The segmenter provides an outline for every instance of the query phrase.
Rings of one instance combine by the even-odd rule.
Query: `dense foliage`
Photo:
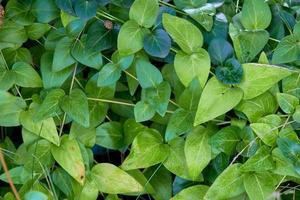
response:
[[[4,155],[9,173],[5,168],[3,158],[0,179],[0,199],[51,200],[141,199],[169,200],[235,200],[300,199],[300,103],[300,0],[175,0],[171,1],[149,0],[2,0],[5,13],[1,12],[0,45],[0,97],[1,155]]]

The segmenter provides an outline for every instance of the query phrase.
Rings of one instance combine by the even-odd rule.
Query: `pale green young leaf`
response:
[[[107,163],[102,163],[94,166],[92,170],[92,176],[93,176],[97,186],[98,190],[105,193],[114,194],[121,194],[140,193],[144,192],[144,188],[140,183],[127,173],[114,165]]]
[[[243,100],[234,109],[245,114],[250,122],[257,122],[261,117],[266,115],[275,113],[278,109],[278,105],[275,97],[268,91],[256,97],[251,99]]]
[[[205,195],[209,188],[208,186],[204,185],[194,185],[196,186],[191,186],[182,190],[177,194],[173,197],[172,196],[171,200],[184,200],[199,199],[203,199]]]
[[[139,26],[134,20],[129,20],[122,26],[118,36],[118,42],[117,40],[119,53],[122,55],[129,55],[133,54],[137,52],[143,48],[143,40],[145,35],[147,34],[148,30]]]
[[[178,137],[176,138],[175,138],[168,143],[169,145],[170,152],[165,162],[163,162],[163,165],[171,172],[176,175],[180,177],[188,180],[192,180],[188,172],[188,168],[187,164],[184,149],[185,141],[182,137]],[[200,176],[198,181],[201,180],[201,178]]]
[[[265,144],[269,146],[273,146],[276,142],[277,137],[278,137],[277,133],[278,133],[277,129],[273,129],[272,126],[266,123],[252,123],[250,126],[255,133]]]
[[[60,112],[61,110],[59,106],[60,101],[65,94],[64,90],[60,89],[54,89],[50,91],[49,92],[38,109],[34,115],[34,120],[39,121],[43,120],[48,118],[57,116]]]
[[[127,170],[142,168],[146,168],[165,161],[169,153],[169,146],[163,143],[163,139],[159,132],[153,129],[146,129],[148,130],[141,131],[139,135],[136,136],[132,144],[130,154],[126,157],[125,161],[121,164],[122,169]]]
[[[44,120],[38,121],[40,122],[35,122],[34,123],[33,118],[35,111],[36,110],[30,109],[32,110],[24,111],[20,114],[20,122],[23,127],[36,135],[46,139],[47,140],[54,144],[58,146],[59,144],[60,143],[58,134],[55,123],[53,119],[54,118],[48,118]]]
[[[268,172],[263,172],[265,173],[248,173],[244,175],[244,181],[243,179],[244,186],[250,200],[263,200],[268,199],[272,197],[272,193],[275,191],[278,180],[272,174]]]
[[[150,28],[154,23],[157,17],[159,9],[158,0],[135,0],[131,7],[130,6],[129,17],[131,20],[135,20],[139,25],[144,27],[146,28]]]
[[[246,29],[253,30],[266,29],[269,25],[271,21],[272,17],[271,11],[269,7],[267,2],[263,0],[245,0],[242,8],[241,17],[241,22]]]
[[[243,92],[241,89],[228,86],[221,83],[213,76],[208,82],[205,87],[202,93],[198,106],[194,123],[194,125],[198,125],[204,123],[217,117],[229,111],[235,107],[241,100],[243,96]]]
[[[72,93],[67,96],[64,96],[60,103],[60,106],[63,111],[75,121],[81,125],[85,127],[89,127],[89,109],[87,97],[83,91],[79,89],[74,89],[70,92]]]
[[[236,85],[243,90],[244,94],[243,100],[244,99],[251,99],[258,96],[263,93],[267,91],[269,89],[275,84],[282,79],[290,75],[291,75],[291,71],[285,68],[279,67],[272,65],[262,64],[250,63],[246,63],[248,64],[243,64],[244,76],[240,84]]]
[[[297,106],[299,105],[299,99],[296,97],[292,95],[284,93],[277,93],[276,98],[277,96],[277,101],[280,107],[284,112],[288,114],[292,114]]]
[[[195,53],[189,54],[187,54],[181,51],[180,52],[176,54],[174,62],[175,71],[179,78],[182,83],[187,87],[196,76],[199,80],[201,87],[204,87],[206,82],[207,81],[210,69],[210,58],[208,52],[201,48]]]
[[[203,44],[203,37],[201,31],[194,25],[190,22],[185,19],[180,18],[169,14],[163,14],[163,20],[162,22],[164,27],[173,39],[180,47],[185,53],[189,54],[193,53],[198,52],[201,48]]]
[[[149,102],[143,101],[139,101],[139,102],[135,104],[134,109],[134,113],[135,119],[137,122],[141,122],[149,120],[155,115],[155,108],[148,103]]]
[[[3,91],[0,90],[0,111],[1,109],[0,116],[0,126],[8,127],[21,125],[20,124],[19,117],[21,112],[27,107],[26,102],[21,98],[14,96],[11,94],[7,92]]]
[[[42,87],[42,81],[39,75],[33,68],[33,67],[26,63],[22,62],[16,62],[12,67],[12,71],[14,74],[15,84],[22,87]]]
[[[274,53],[272,59],[272,63],[274,64],[278,64],[287,63],[295,61],[299,59],[300,47],[300,45],[297,38],[293,35],[288,35],[282,39],[274,51]]]
[[[229,199],[229,198],[237,196],[245,191],[243,184],[243,176],[244,176],[240,171],[239,166],[240,168],[240,164],[234,164],[229,166],[221,173],[210,187],[204,197],[204,199],[211,199],[218,200]]]
[[[254,155],[247,160],[241,167],[241,171],[248,171],[263,172],[269,170],[271,170],[275,168],[275,162],[273,161],[270,148],[264,145],[265,146],[261,146]]]
[[[209,143],[211,132],[209,129],[202,126],[198,126],[193,129],[187,136],[184,148],[185,155],[188,169],[190,176],[191,177],[193,181],[199,179],[199,176],[202,171],[209,163],[212,158],[212,153],[211,146]]]

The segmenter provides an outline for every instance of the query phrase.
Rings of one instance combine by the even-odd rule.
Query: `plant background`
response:
[[[299,185],[300,181],[300,146],[299,139],[300,107],[299,103],[300,93],[299,70],[300,62],[300,2],[296,0],[175,0],[171,1],[151,0],[2,0],[0,12],[0,104],[1,150],[0,159],[2,166],[4,155],[11,179],[7,178],[5,168],[1,167],[0,198],[6,200],[18,199],[35,200],[54,199],[87,200],[102,199],[111,200],[126,199],[185,200],[300,199]],[[10,188],[17,188],[13,193]]]

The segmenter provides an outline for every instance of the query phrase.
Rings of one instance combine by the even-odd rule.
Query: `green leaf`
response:
[[[239,171],[240,164],[233,164],[226,168],[216,179],[208,190],[204,197],[204,199],[213,199],[217,200],[228,199],[232,197],[238,196],[238,195],[243,193],[245,189],[244,190],[243,181],[243,177],[244,175]]]
[[[282,80],[282,91],[285,93],[290,94],[297,97],[298,98],[300,98],[300,74],[296,73],[293,73],[293,74],[287,77]]]
[[[52,68],[54,72],[57,72],[67,68],[68,67],[76,62],[76,60],[72,57],[71,52],[71,48],[73,43],[73,39],[67,38],[69,37],[65,37],[58,41],[58,42],[55,48],[54,52]]]
[[[135,119],[137,122],[141,122],[149,120],[155,115],[155,110],[148,102],[144,101],[139,101],[139,102],[135,104],[134,109],[134,113]]]
[[[34,23],[29,26],[26,26],[26,31],[29,39],[33,40],[37,40],[41,38],[46,33],[51,29],[51,26],[47,24],[39,23]]]
[[[300,146],[299,141],[295,141],[288,138],[278,138],[277,140],[277,144],[280,150],[285,157],[291,161],[294,166],[294,170],[296,171],[299,176],[300,174],[299,170],[300,164],[300,159],[299,161],[300,155]]]
[[[167,126],[165,137],[166,141],[169,141],[187,132],[193,127],[193,123],[194,115],[191,111],[188,111],[180,108],[176,110],[172,115]]]
[[[5,21],[5,23],[1,26],[0,35],[0,39],[1,49],[3,49],[7,47],[11,47],[16,48],[20,47],[27,39],[27,35],[25,30],[24,27],[18,24],[11,21]]]
[[[293,120],[294,120],[299,123],[300,121],[300,106],[298,106],[300,105],[296,106],[295,111],[292,116],[293,116]]]
[[[250,122],[255,122],[259,120],[262,116],[266,116],[266,115],[275,113],[276,112],[278,107],[276,99],[269,91],[266,92],[254,98],[245,100],[242,100],[235,109],[245,114]]]
[[[16,62],[12,67],[12,72],[14,73],[15,83],[16,84],[19,86],[24,87],[42,87],[42,81],[39,75],[33,68],[33,67],[26,63],[22,62]]]
[[[163,26],[173,39],[180,47],[185,53],[189,54],[193,53],[198,52],[201,48],[203,44],[203,37],[201,31],[195,26],[190,22],[185,19],[184,19],[174,16],[165,13],[164,15],[163,13]]]
[[[122,148],[124,146],[123,139],[123,133],[121,124],[118,122],[106,122],[97,127],[96,132],[96,144],[102,146],[106,148],[111,149],[117,150]]]
[[[214,38],[210,43],[208,49],[209,54],[211,58],[212,63],[216,65],[221,64],[222,64],[229,58],[233,56],[234,50],[230,43],[226,40],[222,38]]]
[[[147,169],[144,174],[147,179],[148,181],[149,179],[149,184],[153,187],[154,191],[153,194],[151,194],[154,198],[155,199],[159,200],[170,199],[172,194],[172,176],[170,172],[164,167],[162,166],[158,169],[154,165],[154,167]],[[150,178],[151,176],[151,180]]]
[[[159,132],[153,129],[143,130],[139,135],[137,135],[132,144],[130,154],[126,157],[125,161],[121,164],[122,169],[128,170],[142,168],[146,168],[162,162],[166,159],[168,155],[169,149],[167,145],[163,143],[163,140]]]
[[[270,148],[264,145],[265,146],[261,146],[254,155],[247,160],[241,167],[241,171],[248,171],[262,172],[274,169],[275,167],[275,162],[273,161]]]
[[[238,127],[234,126],[230,126],[223,128],[211,137],[210,142],[211,147],[212,145],[212,150],[214,154],[218,154],[222,152],[223,152],[229,156],[233,154],[233,153],[236,148],[236,146],[240,140],[239,135],[238,135],[241,130]]]
[[[300,46],[297,38],[293,35],[289,35],[289,36],[284,37],[278,45],[275,50],[272,59],[272,63],[275,64],[287,63],[295,61],[299,59]]]
[[[123,125],[124,137],[124,144],[127,145],[131,144],[136,136],[142,131],[148,128],[146,127],[141,124],[137,122],[133,119],[129,119],[125,121]]]
[[[21,48],[16,49],[12,48],[9,48],[3,49],[3,55],[8,66],[11,66],[17,62],[18,62],[33,63],[33,61],[31,53],[29,50],[29,49],[21,47]],[[2,64],[5,65],[5,64],[6,63]]]
[[[291,73],[288,69],[279,67],[272,65],[261,64],[251,63],[246,63],[248,64],[243,64],[244,76],[241,83],[237,85],[239,86],[238,87],[242,89],[244,93],[244,95],[243,99],[251,99],[258,96],[263,93],[267,91],[269,89],[275,84],[282,79],[290,75],[291,75]]]
[[[84,65],[95,69],[100,69],[102,65],[102,57],[101,53],[92,51],[92,49],[88,48],[86,42],[86,37],[82,37],[84,38],[81,38],[80,42],[76,42],[71,52],[72,56],[79,62]]]
[[[187,14],[202,26],[205,30],[210,32],[212,30],[214,19],[213,20],[213,15],[215,15],[216,11],[216,9],[213,4],[207,3],[200,7],[196,8],[187,8],[183,9]]]
[[[9,171],[9,173],[14,184],[24,184],[29,178],[30,180],[31,175],[29,171],[23,166],[19,166],[17,167],[11,168]],[[10,181],[8,181],[5,173],[4,173],[0,175],[0,180],[4,181],[8,183]]]
[[[35,111],[35,110],[30,109],[32,110],[24,111],[20,114],[20,122],[23,127],[29,131],[40,137],[44,138],[50,142],[56,145],[59,145],[60,143],[58,134],[55,123],[53,119],[54,118],[48,118],[44,120],[38,122],[34,122],[33,119],[33,118]]]
[[[46,196],[44,193],[37,191],[31,191],[27,193],[26,192],[25,199],[26,200],[48,200],[47,194]]]
[[[272,126],[266,123],[253,123],[250,125],[252,129],[256,134],[265,144],[269,146],[273,146],[276,142],[277,136],[277,129],[273,129]]]
[[[143,48],[143,41],[145,36],[149,31],[146,29],[141,27],[133,20],[128,20],[121,28],[118,37],[118,49],[120,54],[123,55],[129,55],[133,54],[137,52]]]
[[[93,22],[90,27],[89,27],[87,32],[86,47],[88,50],[99,53],[99,51],[102,51],[108,49],[112,47],[114,43],[113,29],[109,29],[105,27],[104,23],[102,21],[96,20],[98,21]]]
[[[83,19],[87,20],[95,16],[97,11],[97,2],[94,0],[88,0],[90,1],[82,0],[78,0],[76,1],[75,2],[74,9],[77,16]]]
[[[187,88],[183,91],[178,100],[178,104],[183,108],[189,111],[195,111],[197,108],[202,92],[202,88],[198,79],[199,78],[196,78],[192,80]]]
[[[0,116],[0,126],[8,127],[12,126],[16,126],[20,125],[19,118],[20,114],[27,106],[25,102],[22,98],[16,97],[11,94],[7,92],[3,91],[0,90],[0,111],[1,109]]]
[[[96,128],[92,127],[86,128],[76,123],[72,123],[72,125],[70,131],[69,136],[71,139],[75,139],[78,141],[79,141],[87,147],[92,147],[95,145],[96,135]]]
[[[196,53],[188,54],[185,53],[181,51],[180,52],[176,54],[174,62],[175,71],[179,78],[182,83],[187,87],[194,78],[197,77],[202,87],[204,87],[206,82],[207,81],[210,69],[210,59],[209,55],[204,49],[200,48],[199,48]]]
[[[187,136],[184,149],[186,158],[187,165],[190,176],[191,177],[193,181],[199,179],[199,176],[202,171],[209,163],[212,157],[211,148],[209,141],[211,132],[212,131],[207,128],[202,127],[204,126],[198,126],[193,129]]]
[[[163,164],[169,171],[178,176],[185,179],[190,180],[191,180],[191,178],[188,172],[188,169],[185,155],[184,148],[185,144],[185,140],[181,137],[176,137],[178,138],[175,138],[168,143],[169,145],[170,152],[167,158],[163,163]]]
[[[218,66],[216,69],[216,76],[222,83],[227,84],[236,84],[240,83],[243,76],[243,70],[242,66],[236,59],[232,58],[227,60],[226,61],[224,66]]]
[[[144,88],[155,87],[163,81],[162,75],[158,69],[148,61],[146,61],[142,59],[141,59],[137,61],[136,66],[136,71],[137,77],[139,82],[143,89]]]
[[[61,87],[63,84],[67,79],[72,74],[73,68],[72,66],[65,69],[57,72],[53,72],[52,69],[52,60],[53,56],[52,53],[49,53],[47,52],[43,54],[41,58],[41,71],[43,83],[44,88],[47,89]]]
[[[92,170],[92,176],[93,176],[99,191],[106,193],[113,194],[123,194],[138,193],[142,193],[144,190],[144,188],[140,183],[127,173],[119,168],[111,164],[107,163],[102,163],[94,166]]]
[[[229,86],[225,85],[221,83],[214,77],[212,77],[208,82],[205,87],[202,93],[202,95],[199,102],[194,123],[194,125],[198,125],[213,119],[229,111],[237,105],[241,100],[243,96],[243,91],[238,88],[233,88]]]
[[[146,88],[142,90],[142,100],[149,103],[151,107],[155,109],[155,110],[159,115],[163,117],[165,115],[168,106],[171,93],[171,88],[168,82],[164,81],[165,82],[161,82],[156,88]]]
[[[204,185],[194,185],[196,186],[191,186],[182,190],[172,198],[170,199],[173,200],[182,200],[199,199],[203,199],[205,195],[209,188],[208,186]]]
[[[297,105],[299,105],[299,99],[296,97],[292,95],[284,93],[277,93],[276,98],[277,96],[277,101],[280,107],[284,112],[288,114],[292,114],[294,111]]]
[[[59,9],[56,7],[55,2],[54,0],[49,0],[45,1],[34,1],[32,8],[33,15],[37,18],[38,22],[43,23],[47,23],[58,17],[59,17]]]
[[[244,182],[245,189],[247,193],[250,200],[263,200],[268,199],[273,195],[271,194],[275,191],[277,182],[273,175],[274,174],[272,174],[268,172],[263,172],[265,173],[257,173],[245,174],[243,182]]]
[[[240,31],[239,28],[234,27],[231,23],[229,29],[229,33],[233,43],[236,55],[238,59],[241,63],[244,63],[252,61],[255,57],[255,56],[261,52],[267,43],[269,38],[269,34],[268,32],[264,30],[250,31]]]
[[[14,73],[11,71],[4,68],[0,68],[0,89],[4,91],[6,91],[12,87],[14,85],[15,81]]]
[[[196,8],[206,3],[206,0],[174,0],[175,5],[180,9],[187,8],[191,8],[189,7]]]
[[[269,7],[267,2],[259,0],[245,0],[245,1],[242,8],[241,17],[241,22],[246,29],[253,30],[266,29],[269,25],[271,21],[272,17],[271,11]]]
[[[6,18],[10,19],[21,25],[25,26],[30,25],[34,22],[35,18],[32,13],[31,9],[32,1],[14,0],[10,0],[7,4],[5,8],[6,8]]]
[[[162,29],[156,29],[154,32],[146,35],[145,36],[143,43],[144,50],[150,55],[156,57],[160,58],[164,58],[169,54],[171,46],[171,39],[167,33]]]
[[[159,9],[158,0],[135,0],[131,7],[130,6],[129,17],[132,20],[134,20],[141,26],[148,28],[152,27],[156,20],[158,13]]]
[[[119,68],[119,66],[113,63],[109,63],[105,65],[104,65],[102,69],[100,70],[98,78],[97,85],[100,87],[106,86],[114,84],[118,81],[121,76],[121,72],[122,72],[121,68]]]
[[[85,168],[83,163],[83,159],[81,154],[79,146],[76,140],[68,138],[69,137],[65,136],[61,138],[61,143],[59,147],[55,146],[52,146],[51,151],[52,154],[54,158],[62,168],[78,182],[79,182],[82,186],[85,180]]]
[[[34,120],[39,121],[43,120],[48,118],[57,116],[61,111],[59,104],[60,100],[62,99],[65,94],[64,90],[60,89],[52,89],[47,95],[38,109],[34,115]]]
[[[85,127],[89,127],[89,110],[87,98],[85,94],[82,90],[78,89],[73,89],[69,95],[64,97],[61,101],[60,105],[63,111],[67,113],[68,116],[81,125]]]

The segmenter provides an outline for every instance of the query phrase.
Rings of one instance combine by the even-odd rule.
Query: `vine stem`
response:
[[[106,103],[110,103],[115,104],[128,106],[133,107],[136,105],[132,103],[130,103],[119,101],[112,100],[106,99],[101,99],[88,97],[87,99],[92,101],[96,101]],[[167,110],[166,113],[172,114],[175,112],[173,111]]]
[[[2,150],[0,147],[0,161],[2,166],[9,184],[14,195],[16,199],[17,200],[21,200],[20,196],[16,188],[15,187],[10,174],[6,164],[4,156],[2,152]]]
[[[162,1],[164,0],[159,0],[159,4],[162,5],[172,8],[178,13],[183,14],[181,15],[186,15],[188,14],[178,9],[176,6],[169,3]]]
[[[88,100],[97,101],[106,103],[110,103],[122,105],[134,107],[135,105],[136,104],[124,102],[111,100],[105,99],[90,98],[88,98]]]

